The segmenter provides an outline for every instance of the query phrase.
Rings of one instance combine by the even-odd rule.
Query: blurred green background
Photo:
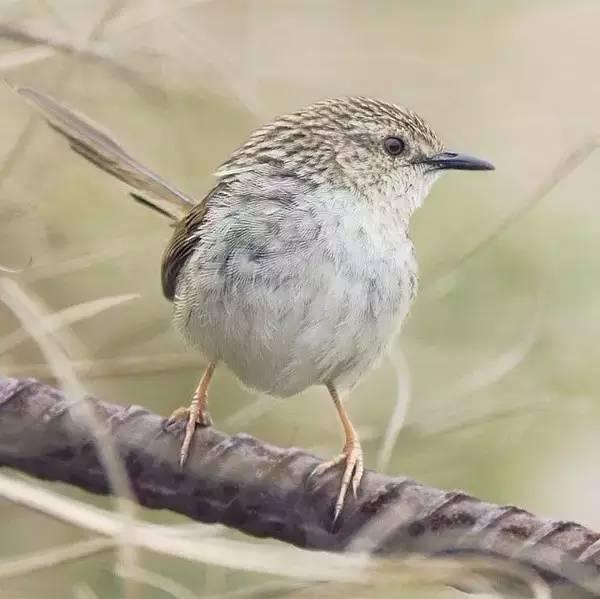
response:
[[[570,173],[560,171],[560,162],[600,130],[600,78],[596,75],[600,53],[600,3],[596,0],[412,0],[243,0],[227,1],[143,0],[82,2],[75,0],[5,0],[0,5],[1,24],[86,49],[96,58],[0,38],[0,75],[16,83],[27,84],[56,96],[104,125],[138,158],[199,199],[211,186],[211,173],[256,125],[322,97],[346,94],[369,95],[411,107],[425,116],[451,148],[490,159],[498,169],[491,174],[451,174],[442,179],[413,221],[412,231],[421,267],[421,294],[389,358],[355,391],[347,405],[363,439],[368,466],[408,475],[435,486],[461,489],[491,502],[516,504],[537,513],[600,528],[600,402],[600,350],[600,206],[599,151]],[[80,344],[72,357],[89,392],[116,402],[141,404],[165,415],[186,401],[203,367],[170,327],[170,305],[160,296],[159,259],[171,232],[164,218],[129,201],[125,187],[77,157],[8,89],[0,91],[0,266],[25,271],[11,276],[55,311],[106,296],[137,292],[141,297],[70,327]],[[324,390],[316,388],[288,401],[271,401],[241,389],[229,373],[220,368],[212,386],[211,413],[218,427],[232,433],[242,430],[279,445],[298,445],[327,457],[338,452],[341,441],[336,416]],[[0,582],[0,597],[20,598],[86,596],[117,597],[121,584],[113,573],[114,555],[107,554]],[[198,596],[280,596],[251,588],[271,581],[269,576],[145,555],[143,564],[183,583]],[[9,558],[87,537],[86,533],[0,500],[0,558]],[[0,356],[0,373],[18,376],[52,377],[33,341],[5,345]],[[469,253],[530,201],[535,190],[556,173],[564,177],[554,189],[470,257]],[[9,310],[0,305],[0,341],[21,326]],[[345,588],[343,596],[373,597],[394,591]],[[110,502],[55,486],[60,491],[106,507]],[[403,427],[396,440],[387,430],[392,412]],[[143,513],[153,521],[184,522],[169,514]],[[166,592],[146,587],[143,597],[166,598]],[[425,596],[454,596],[459,593],[431,590]]]

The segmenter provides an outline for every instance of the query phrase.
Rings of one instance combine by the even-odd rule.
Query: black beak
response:
[[[425,159],[423,162],[431,166],[436,170],[446,169],[465,170],[473,170],[477,171],[484,170],[494,170],[495,168],[491,163],[468,155],[454,152],[445,151]]]

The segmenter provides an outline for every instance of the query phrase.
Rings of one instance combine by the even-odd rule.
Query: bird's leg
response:
[[[194,393],[191,403],[189,407],[181,407],[175,410],[171,415],[168,421],[169,424],[180,419],[187,419],[185,433],[180,452],[180,466],[184,465],[188,455],[192,439],[197,425],[204,427],[211,426],[212,422],[207,409],[208,401],[208,388],[213,374],[216,367],[216,362],[212,362],[207,367]]]
[[[336,407],[343,429],[345,437],[345,442],[341,454],[333,459],[318,466],[313,470],[310,476],[319,475],[341,463],[345,464],[339,491],[335,505],[333,523],[335,524],[342,510],[348,487],[351,486],[354,497],[356,497],[358,489],[364,470],[362,450],[358,436],[344,407],[337,391],[333,385],[328,383],[327,387]]]

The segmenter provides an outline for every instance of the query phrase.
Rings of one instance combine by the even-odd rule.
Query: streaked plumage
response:
[[[318,472],[345,461],[344,474],[335,507],[334,521],[340,513],[348,486],[356,492],[363,471],[361,450],[357,434],[340,402],[338,391],[352,388],[379,359],[404,320],[417,291],[417,263],[408,230],[410,216],[420,206],[442,169],[489,170],[490,163],[444,150],[443,144],[419,115],[395,105],[359,96],[321,101],[269,123],[256,131],[216,170],[216,184],[201,203],[196,203],[130,156],[123,148],[89,121],[35,90],[19,89],[19,93],[43,112],[53,128],[66,137],[75,151],[136,189],[135,198],[178,220],[162,261],[163,294],[174,303],[174,322],[189,342],[202,352],[209,364],[188,411],[177,412],[189,419],[180,459],[185,460],[196,422],[206,425],[210,422],[206,408],[208,384],[216,363],[225,363],[246,386],[278,396],[291,396],[314,384],[326,385],[333,397],[347,439],[341,457],[317,468]]]

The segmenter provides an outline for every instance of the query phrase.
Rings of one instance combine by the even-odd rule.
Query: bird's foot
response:
[[[173,411],[167,422],[168,426],[179,420],[187,420],[184,439],[181,446],[179,463],[182,468],[187,459],[196,426],[205,427],[212,426],[212,420],[207,410],[202,410],[198,402],[194,401],[189,407],[180,407]]]
[[[323,463],[314,468],[309,477],[319,476],[328,470],[340,464],[345,464],[341,482],[334,510],[334,515],[332,524],[335,525],[344,505],[347,492],[350,486],[354,497],[356,499],[358,490],[364,471],[363,455],[361,446],[357,439],[345,445],[340,455],[329,461]]]
[[[190,406],[181,406],[173,411],[167,421],[167,426],[171,425],[175,422],[181,420],[189,420],[191,412],[192,411]],[[201,427],[208,427],[213,425],[213,422],[207,410],[203,411],[205,412],[199,411],[196,420],[196,424]]]

